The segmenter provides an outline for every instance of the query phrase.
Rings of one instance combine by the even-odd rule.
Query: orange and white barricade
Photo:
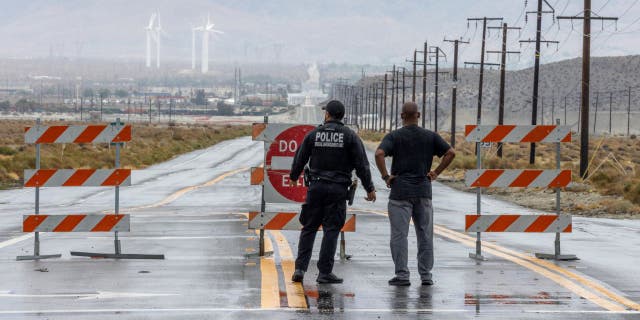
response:
[[[466,125],[465,130],[466,141],[476,142],[477,158],[477,169],[465,171],[465,185],[477,188],[477,210],[475,215],[465,215],[465,232],[476,232],[476,248],[475,253],[469,253],[470,257],[479,260],[484,260],[481,248],[481,232],[488,232],[556,233],[554,254],[535,253],[538,258],[561,260],[573,260],[578,258],[574,255],[561,254],[560,245],[560,233],[572,233],[572,219],[570,215],[562,215],[560,209],[560,190],[571,183],[571,170],[562,170],[560,166],[560,153],[561,143],[571,142],[571,132],[569,126],[551,125]],[[515,214],[481,215],[481,206],[482,188],[513,188],[511,187],[528,188],[541,188],[556,189],[556,215],[521,215]],[[556,143],[556,169],[543,170],[537,169],[482,169],[481,153],[483,143]]]
[[[34,260],[61,257],[59,254],[40,255],[40,232],[114,232],[114,242],[115,250],[114,254],[106,253],[71,252],[71,256],[80,256],[125,259],[164,259],[164,255],[132,254],[122,254],[118,232],[130,232],[130,215],[119,213],[119,187],[131,185],[131,169],[120,168],[120,154],[123,143],[131,141],[131,125],[125,125],[118,120],[108,125],[67,125],[47,126],[41,125],[39,118],[35,126],[25,128],[25,143],[36,145],[36,168],[24,170],[24,187],[35,188],[35,213],[23,216],[23,232],[33,232],[35,236],[33,255],[18,256],[16,260]],[[115,187],[115,206],[113,214],[78,214],[56,215],[40,214],[40,192],[42,187]],[[59,143],[108,143],[115,146],[115,169],[40,169],[40,162],[41,144],[58,144]]]
[[[251,185],[260,185],[262,189],[261,208],[260,212],[250,212],[249,217],[249,229],[260,230],[260,245],[259,254],[264,256],[264,230],[299,230],[303,227],[299,222],[299,213],[285,212],[266,212],[266,204],[304,203],[306,196],[307,189],[304,184],[302,175],[299,179],[297,186],[293,186],[289,179],[290,168],[296,152],[307,133],[314,129],[312,125],[269,123],[266,116],[265,121],[261,123],[253,123],[252,138],[256,141],[263,141],[265,150],[264,161],[264,166],[251,169]],[[345,225],[341,232],[340,251],[340,258],[347,258],[345,251],[345,232],[355,232],[356,215],[352,214],[347,214]]]

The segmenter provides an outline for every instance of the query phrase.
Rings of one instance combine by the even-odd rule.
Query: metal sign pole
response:
[[[578,260],[577,256],[572,254],[568,254],[564,255],[561,254],[560,232],[556,232],[555,236],[554,247],[554,254],[535,253],[535,257],[542,259],[563,260]],[[556,208],[557,221],[559,220],[561,213],[561,188],[555,188],[556,194]],[[561,142],[556,142],[556,167],[559,171],[561,168]],[[560,119],[556,119],[556,125],[560,125]]]
[[[40,245],[39,232],[34,232],[34,256],[40,256]],[[40,207],[40,188],[38,185],[35,189],[35,215],[39,215]],[[37,142],[35,146],[36,150],[36,170],[39,170],[41,166],[41,144]],[[41,125],[40,124],[40,119],[37,119],[37,126]]]
[[[57,258],[61,257],[61,254],[44,255],[40,255],[40,241],[39,232],[34,232],[34,254],[31,256],[18,256],[16,260],[35,260],[53,258]],[[35,144],[36,154],[36,158],[35,165],[36,173],[41,167],[41,146],[40,142]],[[34,211],[35,215],[39,215],[40,211],[40,187],[36,185],[35,190],[35,206]],[[41,123],[40,117],[36,121],[36,126],[39,127]]]
[[[482,256],[481,245],[481,232],[476,232],[476,244],[475,253],[469,253],[469,257],[473,259],[482,261],[487,260]],[[477,169],[480,170],[482,167],[481,155],[482,149],[482,143],[477,141],[476,146],[477,153],[476,151],[477,160],[476,158]],[[476,190],[477,198],[477,215],[481,215],[481,199],[482,189],[478,186]]]
[[[260,229],[259,242],[259,256],[265,256],[265,241],[264,237],[265,233],[264,226]],[[261,199],[261,208],[260,213],[261,217],[261,221],[264,221],[264,215],[266,208],[264,193],[264,189],[265,187],[263,182],[262,186]],[[266,150],[263,157],[263,163],[264,177],[267,178],[266,165]],[[264,123],[268,125],[268,113],[264,117]],[[266,146],[267,141],[264,145]]]
[[[115,169],[118,169],[120,166],[120,159],[121,143],[116,143],[115,158]],[[121,250],[120,241],[118,238],[118,231],[114,231],[114,240],[115,254],[117,255],[121,254]],[[118,184],[115,188],[115,215],[119,215],[119,187]],[[119,117],[116,121],[116,124],[120,122]]]
[[[340,234],[340,259],[343,260],[347,259],[346,250],[346,246],[345,235],[344,231],[341,231]]]

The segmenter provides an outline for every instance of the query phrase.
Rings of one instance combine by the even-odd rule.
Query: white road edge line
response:
[[[0,242],[0,249],[16,244],[25,240],[27,240],[33,237],[33,233],[29,233],[24,235],[13,238],[10,239],[2,242]]]
[[[128,309],[124,308],[120,309],[52,309],[30,310],[4,310],[0,311],[0,315],[19,314],[37,314],[90,313],[135,313],[182,312],[269,312],[275,311],[286,312],[294,312],[309,311],[309,309],[293,308],[268,308],[264,309],[260,308],[132,308]],[[477,313],[476,309],[389,309],[364,308],[362,309],[338,309],[334,312],[338,314],[357,313],[370,313],[381,312],[386,313],[395,312],[418,313]],[[640,311],[617,311],[595,310],[521,310],[521,312],[530,313],[569,314],[640,314]],[[488,315],[493,314],[512,313],[514,310],[492,310],[483,313]],[[318,309],[312,308],[311,311]]]

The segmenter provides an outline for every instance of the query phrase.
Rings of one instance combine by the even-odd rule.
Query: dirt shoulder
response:
[[[624,219],[640,219],[640,206],[636,201],[636,185],[640,168],[637,163],[640,150],[637,139],[608,138],[612,140],[597,140],[590,154],[593,158],[592,167],[595,172],[585,181],[576,176],[575,159],[575,147],[569,146],[562,155],[563,168],[570,168],[574,173],[573,182],[569,187],[561,189],[561,212],[579,216]],[[555,212],[556,191],[551,189],[497,188],[483,189],[483,194],[505,201],[543,212]],[[470,145],[463,142],[456,146],[457,156],[452,166],[439,177],[438,181],[457,190],[476,193],[476,189],[465,186],[464,171],[475,167],[475,159]],[[546,160],[532,166],[524,161],[514,161],[516,155],[526,159],[526,155],[519,146],[512,149],[505,149],[505,158],[512,157],[509,164],[504,163],[488,151],[489,155],[482,161],[490,168],[552,168],[553,153],[543,148],[539,157]],[[380,134],[376,133],[369,139],[370,135],[361,133],[366,147],[372,151],[379,145]],[[603,145],[606,145],[606,152],[601,151]],[[460,135],[457,141],[464,141]]]

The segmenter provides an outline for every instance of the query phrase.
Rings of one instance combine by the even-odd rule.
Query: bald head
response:
[[[419,117],[420,117],[420,113],[418,111],[418,105],[414,102],[407,102],[403,104],[402,109],[401,116],[405,125],[418,123],[417,122]]]

